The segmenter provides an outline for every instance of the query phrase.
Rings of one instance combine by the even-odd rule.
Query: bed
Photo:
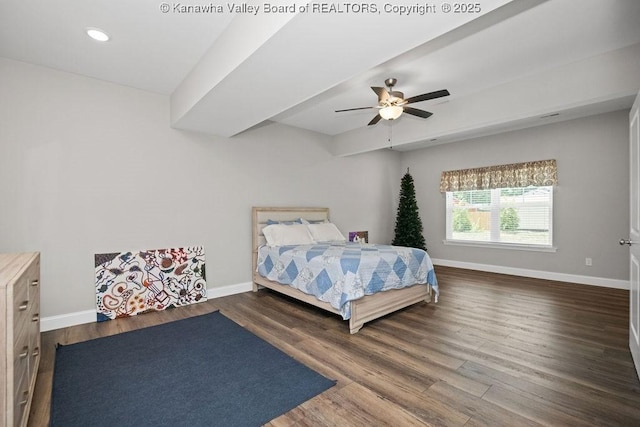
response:
[[[341,316],[349,322],[349,329],[351,334],[357,333],[365,323],[398,310],[422,301],[437,301],[438,290],[437,282],[431,261],[426,252],[411,248],[400,248],[418,257],[418,262],[412,258],[411,263],[421,262],[416,268],[420,273],[416,282],[392,283],[390,289],[382,285],[358,292],[365,295],[342,301],[338,304],[323,295],[316,295],[298,289],[294,283],[286,284],[286,280],[270,276],[265,265],[275,264],[271,258],[267,263],[267,257],[273,256],[274,250],[282,255],[315,258],[306,251],[315,251],[316,258],[325,261],[336,258],[340,264],[339,255],[345,252],[352,255],[361,250],[370,258],[375,251],[382,252],[382,256],[387,257],[390,246],[343,242],[303,244],[293,244],[273,247],[269,246],[263,230],[269,225],[274,224],[288,225],[329,223],[329,209],[321,207],[253,207],[252,212],[252,229],[253,289],[254,293],[264,287],[297,299]],[[348,268],[349,262],[343,259],[341,267],[355,278],[363,274],[364,266]],[[273,226],[266,230],[273,243],[272,232]],[[377,273],[369,271],[368,278]],[[295,271],[296,276],[301,271]]]

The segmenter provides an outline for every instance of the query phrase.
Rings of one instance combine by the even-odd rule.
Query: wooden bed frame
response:
[[[318,300],[315,296],[307,294],[292,287],[268,280],[257,273],[257,257],[258,247],[264,244],[265,240],[262,230],[266,225],[267,220],[286,221],[292,221],[302,217],[310,221],[329,220],[329,208],[301,207],[253,207],[252,217],[253,229],[252,235],[253,239],[252,243],[253,291],[258,291],[260,286],[265,287],[331,312],[340,315],[339,311],[335,309],[328,303]],[[351,302],[351,317],[349,321],[350,334],[357,333],[365,323],[413,304],[423,301],[431,302],[431,285],[426,285],[416,285],[401,289],[395,289],[382,292],[372,295],[367,295],[357,300]]]

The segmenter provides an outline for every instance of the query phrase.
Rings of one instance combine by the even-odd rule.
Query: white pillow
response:
[[[326,223],[310,224],[307,225],[313,239],[317,242],[342,241],[346,241],[345,237],[333,223],[327,222]]]
[[[305,224],[312,224],[325,223],[329,222],[329,221],[325,219],[321,220],[308,220],[303,218],[299,218],[300,223]]]
[[[272,247],[276,246],[314,244],[315,242],[310,233],[306,225],[300,224],[289,225],[281,224],[272,224],[263,228],[263,233],[266,239],[268,245]]]

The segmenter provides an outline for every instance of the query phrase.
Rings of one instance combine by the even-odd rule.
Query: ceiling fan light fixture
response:
[[[380,109],[379,113],[382,118],[386,120],[394,120],[400,117],[404,109],[400,106],[394,105],[390,105],[392,106],[387,106],[381,109]]]
[[[372,86],[371,88],[378,98],[378,103],[376,106],[352,108],[347,109],[335,110],[335,112],[341,112],[370,109],[377,108],[378,112],[368,124],[368,126],[376,125],[381,119],[390,120],[398,119],[404,113],[425,119],[433,115],[431,112],[408,106],[410,104],[434,99],[450,95],[449,91],[445,89],[410,97],[405,99],[403,92],[392,90],[397,81],[394,77],[384,80],[388,90],[382,87]]]

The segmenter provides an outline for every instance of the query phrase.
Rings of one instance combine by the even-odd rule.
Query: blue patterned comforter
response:
[[[402,288],[416,284],[430,284],[436,295],[435,302],[439,294],[437,281],[431,259],[425,251],[419,249],[394,246],[345,242],[340,243],[269,247],[265,244],[258,249],[257,271],[260,275],[272,281],[291,286],[330,304],[339,311],[345,320],[351,317],[349,301],[385,290]]]

